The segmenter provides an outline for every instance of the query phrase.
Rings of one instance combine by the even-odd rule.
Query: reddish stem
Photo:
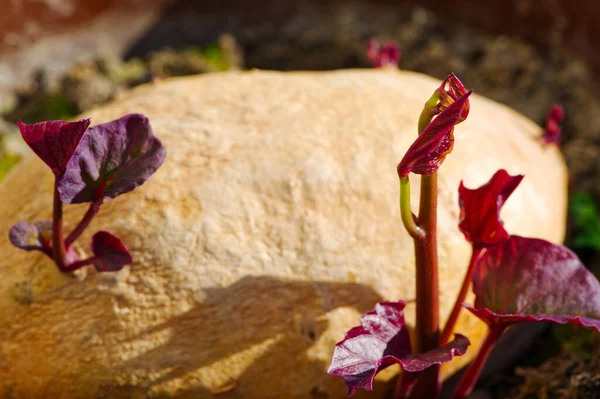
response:
[[[398,379],[395,390],[393,398],[396,399],[404,399],[408,397],[416,380],[416,373],[402,371]]]
[[[90,203],[90,206],[81,220],[78,224],[67,237],[65,241],[67,246],[70,246],[83,232],[89,225],[91,221],[98,212],[102,203],[102,200]]]
[[[74,262],[67,267],[68,272],[69,271],[73,271],[90,264],[93,264],[96,259],[96,256],[92,256],[92,257]]]
[[[437,222],[437,173],[429,176],[421,176],[421,186],[419,216],[419,223],[425,234],[423,238],[414,240],[415,247],[416,267],[416,344],[414,349],[415,353],[423,353],[439,347],[439,294],[437,244],[436,226]],[[441,385],[439,375],[440,365],[428,367],[417,375],[418,380],[413,390],[411,397],[418,398],[437,398]]]
[[[477,248],[473,246],[472,250],[472,254],[466,274],[462,283],[462,285],[451,312],[445,325],[440,338],[440,345],[443,345],[450,341],[450,339],[462,308],[462,304],[465,300],[467,294],[471,284],[475,263],[482,251],[482,248]]]
[[[492,349],[504,331],[504,327],[500,326],[493,326],[488,333],[476,357],[468,367],[461,379],[451,399],[462,399],[470,395],[476,383],[486,361]]]
[[[63,205],[60,199],[58,191],[58,177],[55,177],[53,208],[52,240],[53,256],[55,262],[61,271],[65,271],[66,265],[66,247],[63,235]]]

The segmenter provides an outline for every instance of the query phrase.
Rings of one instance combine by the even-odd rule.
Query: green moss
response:
[[[583,360],[592,360],[597,354],[600,347],[600,336],[595,330],[571,325],[553,325],[553,337],[559,342],[563,350],[574,354]]]
[[[2,181],[10,170],[20,161],[21,157],[17,154],[4,153],[0,158],[0,181]]]
[[[70,100],[65,96],[61,94],[42,94],[23,103],[13,112],[5,116],[7,120],[14,122],[21,120],[26,123],[34,123],[46,120],[55,120],[59,119],[66,120],[72,119],[78,112],[76,104]]]
[[[127,85],[133,82],[141,81],[148,74],[147,67],[141,59],[137,58],[134,58],[126,62],[110,60],[100,60],[98,63],[99,72],[110,79],[114,83],[120,85]]]
[[[569,204],[569,212],[574,224],[575,228],[574,234],[571,245],[576,248],[588,248],[600,250],[600,216],[596,202],[592,196],[584,192],[575,192],[571,194]]]
[[[217,45],[209,45],[201,47],[197,46],[192,46],[185,50],[186,54],[200,56],[208,63],[217,71],[225,71],[231,69],[225,53],[222,48]]]

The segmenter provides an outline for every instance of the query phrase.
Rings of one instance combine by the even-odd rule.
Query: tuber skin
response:
[[[448,319],[440,332],[436,234],[437,172],[446,157],[452,151],[455,127],[467,118],[470,111],[469,97],[470,93],[455,75],[450,74],[426,102],[418,121],[418,136],[397,166],[400,183],[400,216],[405,229],[415,242],[416,276],[416,308],[415,344],[411,343],[404,320],[404,301],[378,303],[373,311],[367,312],[361,319],[361,326],[351,329],[335,347],[328,373],[343,378],[350,396],[359,389],[372,390],[373,381],[378,371],[397,363],[403,371],[397,382],[392,398],[438,398],[442,383],[439,374],[440,365],[466,353],[469,345],[468,337],[453,332],[457,319],[463,307],[487,323],[490,329],[478,353],[467,369],[455,390],[452,399],[464,399],[471,393],[490,353],[505,331],[512,325],[523,322],[550,322],[583,326],[600,332],[600,283],[568,248],[539,239],[515,236],[505,230],[499,214],[502,206],[523,179],[523,175],[511,176],[504,170],[498,170],[487,184],[475,189],[468,189],[461,183],[459,189],[460,218],[458,228],[472,247],[472,254],[462,286]],[[422,175],[418,217],[410,208],[410,174]],[[551,141],[544,137],[546,142],[557,142],[563,113],[553,108],[550,113]],[[474,304],[463,303],[470,287],[476,296]]]

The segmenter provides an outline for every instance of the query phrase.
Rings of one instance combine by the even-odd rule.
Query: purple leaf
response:
[[[397,67],[401,57],[400,50],[397,44],[393,41],[388,41],[385,45],[381,46],[376,39],[372,38],[368,42],[366,53],[374,68],[387,67]]]
[[[443,110],[424,130],[417,138],[411,146],[399,164],[397,170],[400,177],[407,176],[410,172],[423,175],[430,175],[436,172],[444,160],[447,154],[451,152],[454,142],[453,131],[454,127],[459,121],[463,108],[468,101],[471,91],[470,91]]]
[[[454,356],[460,356],[465,354],[470,343],[467,337],[460,334],[455,334],[454,340],[443,346],[420,354],[409,355],[401,359],[397,359],[402,368],[406,372],[419,372],[433,365],[439,365],[450,362]]]
[[[474,306],[464,305],[473,313],[492,326],[502,328],[515,323],[529,321],[548,321],[562,324],[566,323],[591,327],[600,331],[600,283],[585,267],[573,252],[564,246],[553,244],[543,240],[511,236],[508,240],[499,245],[491,247],[480,257],[476,264],[473,276],[473,288],[476,298]]]
[[[38,250],[50,255],[52,254],[51,242],[52,238],[52,221],[40,221],[34,223],[20,222],[16,223],[11,229],[9,233],[9,239],[14,246],[27,251]]]
[[[25,222],[16,223],[9,232],[9,238],[12,244],[21,249],[29,251],[39,250],[51,258],[53,258],[52,237],[52,221],[40,221],[32,224]],[[78,261],[79,257],[72,247],[66,247],[66,263],[69,264]]]
[[[542,138],[547,145],[553,143],[557,144],[560,142],[561,134],[562,129],[560,124],[564,118],[564,110],[561,105],[555,104],[550,110],[547,116],[545,130],[543,134]]]
[[[373,381],[377,373],[393,364],[397,363],[407,372],[416,372],[421,371],[430,366],[448,362],[456,355],[461,355],[465,353],[469,342],[465,337],[458,335],[455,341],[435,350],[422,354],[411,355],[411,349],[410,338],[405,324],[403,312],[406,302],[399,301],[377,303],[375,309],[366,313],[361,319],[361,326],[352,328],[346,335],[344,339],[336,345],[331,364],[328,370],[329,375],[340,376],[344,379],[350,397],[359,389],[372,390]]]
[[[459,228],[467,240],[476,247],[481,248],[501,243],[507,239],[508,235],[500,218],[500,210],[506,200],[521,182],[523,175],[510,176],[504,169],[497,171],[488,183],[476,189],[467,189],[461,181],[459,188],[460,221]]]
[[[116,271],[121,270],[124,266],[133,262],[132,257],[121,240],[117,237],[106,231],[99,231],[92,237],[92,250],[94,254],[94,265],[98,271]]]
[[[350,396],[360,388],[371,390],[373,380],[377,372],[393,364],[392,356],[401,357],[409,355],[412,349],[408,332],[405,325],[403,310],[405,306],[405,301],[376,303],[375,309],[364,314],[361,318],[361,326],[355,327],[348,331],[343,340],[336,344],[331,364],[328,370],[328,374],[343,377]]]
[[[438,109],[439,111],[443,111],[467,93],[467,91],[461,81],[452,73],[443,81],[441,85],[436,91],[439,100]],[[457,124],[465,120],[469,114],[470,108],[470,104],[468,100],[462,108]]]
[[[90,119],[82,119],[77,122],[69,122],[60,120],[48,121],[32,124],[28,124],[18,121],[18,126],[24,140],[30,147],[51,169],[55,175],[60,176],[65,170],[66,165],[76,149],[83,135],[90,123]]]
[[[61,200],[66,203],[78,203],[96,201],[106,197],[111,198],[130,191],[144,183],[162,164],[166,156],[166,152],[159,139],[154,136],[147,118],[140,114],[129,114],[117,120],[90,128],[83,137],[80,144],[67,165],[66,171],[59,181],[58,189]]]

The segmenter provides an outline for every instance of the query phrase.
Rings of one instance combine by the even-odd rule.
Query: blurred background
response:
[[[560,104],[566,109],[561,146],[569,167],[571,196],[568,243],[594,272],[600,271],[600,223],[597,207],[600,191],[600,108],[596,75],[600,66],[600,4],[595,0],[380,0],[220,0],[216,1],[170,0],[0,0],[0,180],[25,152],[15,125],[16,121],[35,122],[47,119],[68,119],[115,98],[131,87],[169,77],[240,69],[319,70],[372,67],[364,51],[368,38],[397,42],[401,52],[400,68],[443,78],[452,70],[470,89],[518,110],[542,126],[552,104]],[[516,366],[486,377],[480,397],[566,398],[575,383],[584,397],[600,397],[600,382],[600,342],[589,332],[564,327],[547,329]]]

